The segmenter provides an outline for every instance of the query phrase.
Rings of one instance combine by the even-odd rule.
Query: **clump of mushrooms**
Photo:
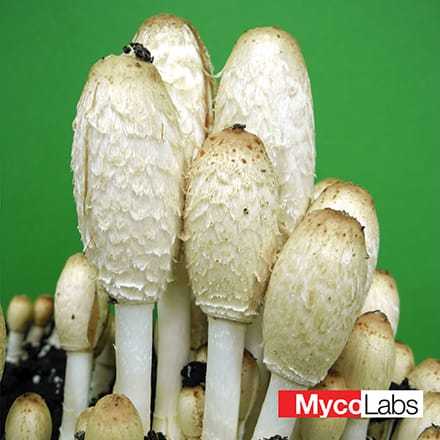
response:
[[[45,328],[52,318],[53,314],[54,307],[53,300],[52,296],[47,294],[43,294],[38,296],[33,305],[33,323],[30,329],[26,338],[26,342],[30,343],[33,346],[38,346],[44,334]]]

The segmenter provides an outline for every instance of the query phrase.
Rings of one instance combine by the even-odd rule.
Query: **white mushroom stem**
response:
[[[289,390],[293,389],[298,390],[307,389],[304,386],[288,381],[276,374],[272,372],[271,377],[264,401],[252,439],[257,440],[264,438],[269,438],[276,435],[289,438],[295,426],[296,419],[292,418],[278,418],[278,392],[285,389]]]
[[[38,346],[44,334],[44,327],[43,327],[36,325],[32,325],[30,329],[26,338],[26,342],[29,343],[34,346]]]
[[[347,423],[344,433],[341,440],[365,440],[367,436],[368,429],[369,419],[350,419]]]
[[[8,338],[7,351],[6,361],[13,364],[18,364],[23,352],[22,346],[24,338],[24,334],[20,332],[10,330]]]
[[[203,440],[217,440],[236,439],[238,426],[241,383],[241,373],[243,356],[246,325],[241,323],[209,317],[208,340],[208,354],[203,432]]]
[[[82,411],[88,407],[88,394],[93,361],[93,356],[92,352],[67,352],[64,391],[63,414],[60,432],[60,440],[71,440],[75,433],[75,426],[77,418]]]
[[[181,386],[181,371],[188,361],[190,350],[191,326],[190,320],[191,312],[191,293],[189,287],[180,283],[178,278],[177,282],[171,283],[166,291],[161,297],[158,303],[158,342],[157,349],[158,361],[155,409],[153,419],[153,431],[160,432],[174,440],[181,438],[181,431],[177,419],[177,407]]]
[[[142,421],[145,434],[149,433],[150,427],[151,379],[152,346],[153,309],[154,304],[115,304],[115,330],[116,352],[116,380],[115,391],[128,397],[137,410]]]

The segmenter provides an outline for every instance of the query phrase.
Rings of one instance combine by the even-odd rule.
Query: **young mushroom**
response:
[[[87,256],[98,268],[100,284],[115,301],[116,391],[125,395],[133,402],[143,422],[145,433],[149,431],[150,421],[153,306],[165,290],[171,278],[172,263],[178,253],[178,237],[181,231],[181,215],[183,206],[184,140],[178,125],[178,117],[158,70],[153,66],[151,53],[137,42],[125,54],[118,56],[111,55],[97,62],[92,68],[78,104],[74,128],[74,140],[72,150],[72,166],[74,174],[74,190],[80,231]]]
[[[400,303],[396,282],[389,272],[378,269],[376,269],[374,273],[372,283],[369,290],[363,307],[361,313],[378,310],[384,313],[387,317],[392,327],[394,336],[396,335],[399,321]]]
[[[6,356],[6,349],[7,339],[5,322],[1,304],[0,305],[0,384],[2,379],[5,364]]]
[[[255,136],[246,132],[242,126],[238,125],[209,136],[192,166],[185,210],[185,251],[189,274],[196,302],[208,316],[208,354],[203,434],[204,440],[236,438],[239,418],[241,372],[246,324],[250,322],[257,313],[269,276],[269,271],[279,245],[280,237],[278,226],[278,183],[261,141]]]
[[[357,320],[350,337],[340,356],[335,364],[334,368],[345,377],[347,388],[351,389],[372,390],[383,390],[388,389],[391,383],[395,361],[395,346],[392,328],[386,316],[380,311],[363,313]],[[342,440],[364,440],[367,434],[369,419],[349,419]]]
[[[30,325],[33,314],[33,308],[32,303],[28,296],[24,295],[15,295],[10,302],[7,310],[6,319],[9,331],[7,349],[6,362],[13,364],[18,364],[23,353],[23,345],[24,337]]]
[[[280,183],[281,223],[282,230],[289,235],[303,216],[308,206],[313,189],[315,166],[315,140],[312,98],[308,74],[299,45],[291,35],[280,29],[272,27],[263,27],[250,30],[243,34],[236,43],[222,72],[221,80],[215,102],[215,111],[214,132],[236,123],[245,124],[248,131],[260,137],[264,144]]]
[[[342,212],[329,209],[310,212],[299,224],[285,245],[274,267],[267,292],[263,320],[264,361],[271,373],[270,382],[253,437],[257,440],[275,435],[290,436],[296,419],[277,418],[277,396],[280,389],[300,389],[312,387],[324,379],[328,371],[341,352],[350,334],[351,329],[365,299],[367,270],[367,256],[363,231],[358,221]]]
[[[431,358],[427,358],[417,365],[411,372],[408,376],[409,383],[410,387],[421,390],[425,391],[440,392],[440,360],[435,359]]]
[[[432,425],[426,428],[425,429],[420,435],[417,440],[440,440],[440,426],[438,425],[432,424]]]
[[[60,431],[60,440],[69,440],[73,437],[76,419],[82,410],[88,407],[88,399],[93,359],[93,352],[105,324],[108,311],[107,296],[102,289],[97,288],[97,273],[95,269],[83,254],[79,253],[68,258],[57,282],[55,297],[55,324],[62,348],[66,351],[67,356],[64,389],[63,413]]]
[[[102,398],[98,401],[88,417],[85,440],[144,440],[144,429],[140,416],[132,402],[126,396],[117,394],[110,394]]]
[[[18,397],[10,408],[6,419],[5,428],[5,440],[50,440],[52,433],[52,421],[50,413],[45,401],[40,395],[33,393],[25,393]]]
[[[200,385],[193,387],[183,387],[180,392],[178,400],[177,412],[178,416],[178,422],[185,439],[192,440],[198,440],[202,438],[203,417],[204,409],[205,389]]]
[[[26,341],[35,347],[39,345],[41,340],[43,337],[45,329],[47,325],[50,321],[52,319],[54,307],[53,300],[52,296],[45,294],[41,294],[35,301],[33,305],[33,323],[29,331],[27,336]]]

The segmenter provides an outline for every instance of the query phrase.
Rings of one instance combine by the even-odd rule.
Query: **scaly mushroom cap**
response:
[[[428,392],[424,393],[423,418],[406,418],[401,420],[395,435],[393,436],[393,440],[411,440],[418,439],[420,434],[427,428],[433,425],[440,425],[440,393]]]
[[[315,184],[312,197],[312,202],[316,200],[321,194],[326,189],[333,184],[341,182],[341,179],[331,177],[322,180]]]
[[[328,418],[326,419],[302,419],[299,424],[299,428],[301,436],[301,440],[339,440],[343,433],[348,419],[340,418]],[[344,378],[337,372],[333,370],[330,370],[324,380],[314,387],[315,390],[342,390],[346,389],[346,384]]]
[[[354,322],[363,304],[366,292],[367,260],[364,235],[360,224],[353,218],[342,212],[325,209],[309,213],[294,231],[284,247],[274,267],[267,291],[263,319],[264,361],[269,370],[290,381],[310,387],[315,385],[325,377],[329,369],[341,352],[350,334]]]
[[[2,378],[4,369],[6,355],[6,351],[7,339],[5,322],[1,305],[0,306],[0,383]]]
[[[142,44],[149,49],[154,57],[154,64],[160,74],[178,114],[181,131],[190,141],[185,152],[186,159],[189,163],[194,157],[203,143],[212,122],[213,70],[209,54],[198,32],[190,22],[177,16],[166,14],[160,14],[147,19],[140,27],[132,40]]]
[[[30,325],[33,315],[33,307],[32,303],[30,299],[27,295],[15,295],[12,299],[9,304],[7,311],[6,319],[9,330],[21,333],[25,333]]]
[[[407,378],[410,373],[414,368],[415,364],[414,357],[413,353],[410,347],[401,342],[397,341],[395,343],[395,362],[392,380],[395,384],[401,384],[404,379]]]
[[[81,412],[77,419],[75,426],[75,433],[83,432],[85,433],[87,429],[87,425],[94,408],[95,407],[89,407]]]
[[[373,274],[376,267],[379,248],[379,226],[373,199],[369,193],[364,189],[350,182],[337,182],[324,189],[321,194],[312,204],[309,210],[310,212],[316,210],[326,208],[330,208],[335,210],[344,211],[357,220],[366,229],[364,230],[368,255],[368,266],[367,291],[369,288],[373,278]]]
[[[142,424],[138,413],[135,407],[126,396],[117,394],[111,394],[103,397],[96,404],[88,419],[85,440],[143,440],[144,436]]]
[[[197,305],[208,315],[248,323],[256,313],[262,299],[269,275],[270,268],[280,243],[280,233],[278,227],[279,202],[278,195],[278,183],[261,141],[255,136],[244,131],[242,127],[234,127],[209,136],[192,165],[185,209],[185,251],[188,271]]]
[[[197,350],[204,345],[207,344],[208,336],[208,322],[206,314],[202,311],[200,307],[193,302],[191,302],[191,350]]]
[[[55,323],[58,336],[63,349],[69,351],[90,351],[94,349],[106,322],[108,310],[108,301],[106,293],[97,286],[97,273],[95,268],[83,254],[79,253],[69,257],[57,282],[55,297]]]
[[[381,312],[375,312],[364,313],[357,320],[350,337],[340,356],[335,364],[335,369],[344,376],[348,389],[354,389],[379,390],[388,389],[391,383],[395,361],[395,346],[393,334],[391,326],[386,316]]]
[[[36,326],[42,327],[46,326],[49,321],[52,317],[54,309],[54,305],[53,296],[46,294],[42,294],[35,300],[33,308],[33,319]]]
[[[434,424],[429,427],[428,427],[422,432],[418,438],[418,440],[440,440],[440,426],[434,425]]]
[[[417,389],[425,391],[440,392],[440,360],[435,359],[431,358],[427,358],[417,365],[408,376],[410,386]]]
[[[15,400],[8,413],[5,425],[5,440],[50,440],[52,433],[52,419],[48,408],[43,398],[37,394],[33,393],[24,393]]]
[[[177,114],[159,74],[152,64],[128,55],[115,56],[111,55],[99,61],[92,67],[77,107],[72,150],[72,167],[74,175],[74,193],[81,236],[87,255],[92,263],[96,265],[103,288],[119,302],[138,303],[155,302],[165,289],[170,277],[172,261],[176,255],[178,242],[177,237],[181,229],[181,212],[183,204],[183,138],[178,127]]]
[[[179,395],[177,411],[178,417],[179,425],[186,439],[200,439],[202,435],[204,404],[205,391],[200,385],[195,387],[183,387]]]
[[[396,283],[393,277],[386,271],[375,269],[372,282],[363,307],[361,313],[378,310],[384,313],[387,317],[392,327],[394,335],[396,334],[399,320],[400,308],[400,301]]]
[[[247,130],[261,137],[279,180],[282,211],[282,222],[283,230],[290,234],[307,209],[313,189],[315,166],[315,139],[311,89],[307,71],[298,43],[285,31],[272,27],[263,27],[247,31],[238,40],[222,72],[222,76],[215,102],[215,111],[214,132],[237,123],[246,124]]]

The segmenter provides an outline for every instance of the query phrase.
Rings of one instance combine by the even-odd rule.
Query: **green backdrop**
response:
[[[401,296],[401,322],[398,336],[413,347],[418,360],[428,356],[440,357],[439,324],[440,300],[439,296],[440,272],[437,250],[440,244],[437,224],[439,217],[439,154],[440,2],[436,0],[410,0],[330,1],[290,0],[266,2],[251,0],[211,2],[201,1],[139,1],[79,0],[73,1],[2,1],[0,20],[2,55],[0,74],[2,179],[1,220],[1,301],[4,308],[12,295],[21,292],[35,295],[44,291],[52,292],[64,261],[71,254],[81,249],[71,191],[70,152],[75,105],[90,66],[98,58],[121,50],[145,17],[160,12],[170,12],[187,17],[197,26],[210,51],[217,72],[221,69],[235,41],[243,31],[254,26],[273,24],[289,30],[300,42],[309,68],[314,98],[317,133],[317,177],[337,176],[354,181],[368,188],[375,198],[381,226],[380,267],[388,269],[396,276]]]

